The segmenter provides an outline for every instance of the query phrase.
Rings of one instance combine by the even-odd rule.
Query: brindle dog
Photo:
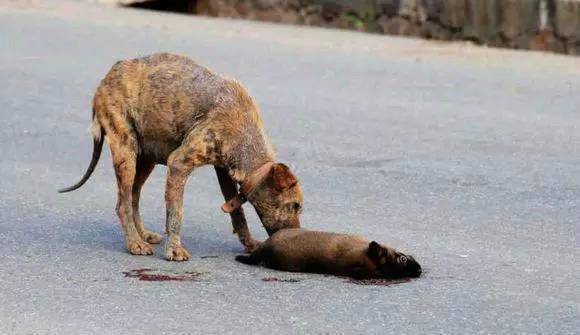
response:
[[[137,59],[119,61],[112,67],[97,89],[93,102],[93,118],[91,128],[94,139],[94,147],[92,160],[85,174],[77,184],[58,192],[67,192],[77,189],[87,181],[97,164],[105,137],[110,147],[118,186],[118,200],[116,208],[125,237],[128,251],[136,255],[149,255],[153,253],[150,243],[160,243],[163,237],[146,229],[139,213],[139,200],[141,188],[156,164],[167,165],[166,196],[166,235],[165,257],[173,261],[185,261],[191,256],[181,244],[180,230],[183,218],[183,192],[189,175],[198,167],[209,164],[215,167],[221,190],[227,202],[222,208],[230,214],[235,233],[248,252],[253,251],[259,244],[250,234],[241,204],[247,200],[252,204],[268,233],[272,234],[282,228],[298,227],[303,200],[302,191],[296,178],[286,165],[274,162],[275,156],[264,129],[257,105],[240,83],[213,73],[187,57],[163,53]]]
[[[329,274],[352,277],[358,279],[376,279],[380,278],[391,279],[410,277],[419,277],[422,271],[421,266],[412,256],[404,254],[390,247],[381,245],[374,241],[370,241],[358,236],[298,229],[283,229],[274,234],[259,247],[249,255],[239,255],[235,259],[241,263],[256,265],[261,264],[274,269],[293,272],[308,272]]]

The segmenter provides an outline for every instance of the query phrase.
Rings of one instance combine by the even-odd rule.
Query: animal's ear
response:
[[[271,173],[272,178],[275,189],[281,192],[297,184],[298,181],[287,166],[281,163],[277,163],[272,166]]]
[[[380,244],[375,241],[373,241],[369,243],[367,254],[370,259],[376,262],[378,262],[382,252],[382,248]]]

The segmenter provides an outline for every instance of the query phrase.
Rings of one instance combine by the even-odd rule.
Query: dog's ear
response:
[[[367,254],[369,258],[373,261],[378,263],[383,252],[383,249],[380,244],[375,241],[373,241],[369,243]]]
[[[281,163],[277,163],[272,166],[271,174],[274,186],[277,191],[281,192],[297,184],[298,181],[287,166]]]

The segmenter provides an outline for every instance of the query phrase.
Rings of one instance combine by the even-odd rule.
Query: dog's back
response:
[[[258,129],[262,126],[257,107],[243,86],[236,81],[216,74],[187,57],[165,53],[161,53],[141,58],[119,61],[111,69],[98,87],[93,101],[96,118],[106,129],[108,133],[115,132],[132,134],[139,139],[140,150],[148,157],[159,163],[164,163],[170,153],[179,146],[190,131],[210,123],[222,137],[230,130],[234,131]]]
[[[284,229],[275,234],[263,244],[264,251],[269,253],[265,263],[270,267],[283,270],[307,272],[332,273],[343,274],[350,271],[353,266],[365,261],[363,255],[368,245],[368,241],[360,237],[350,235],[306,230],[302,229]]]

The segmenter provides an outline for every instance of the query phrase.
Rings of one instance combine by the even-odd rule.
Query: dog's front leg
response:
[[[253,239],[247,225],[247,223],[242,206],[230,213],[231,220],[234,231],[238,236],[239,240],[244,246],[247,253],[253,252],[261,243]],[[217,176],[221,191],[224,197],[225,201],[227,201],[234,197],[238,194],[237,186],[235,182],[228,173],[227,169],[215,166]]]
[[[180,232],[183,219],[183,195],[186,182],[190,174],[196,166],[201,165],[198,158],[193,151],[187,148],[187,146],[182,146],[174,151],[169,157],[167,163],[167,176],[165,197],[166,203],[166,229],[165,256],[167,260],[174,261],[185,261],[189,259],[190,254],[181,244]]]

